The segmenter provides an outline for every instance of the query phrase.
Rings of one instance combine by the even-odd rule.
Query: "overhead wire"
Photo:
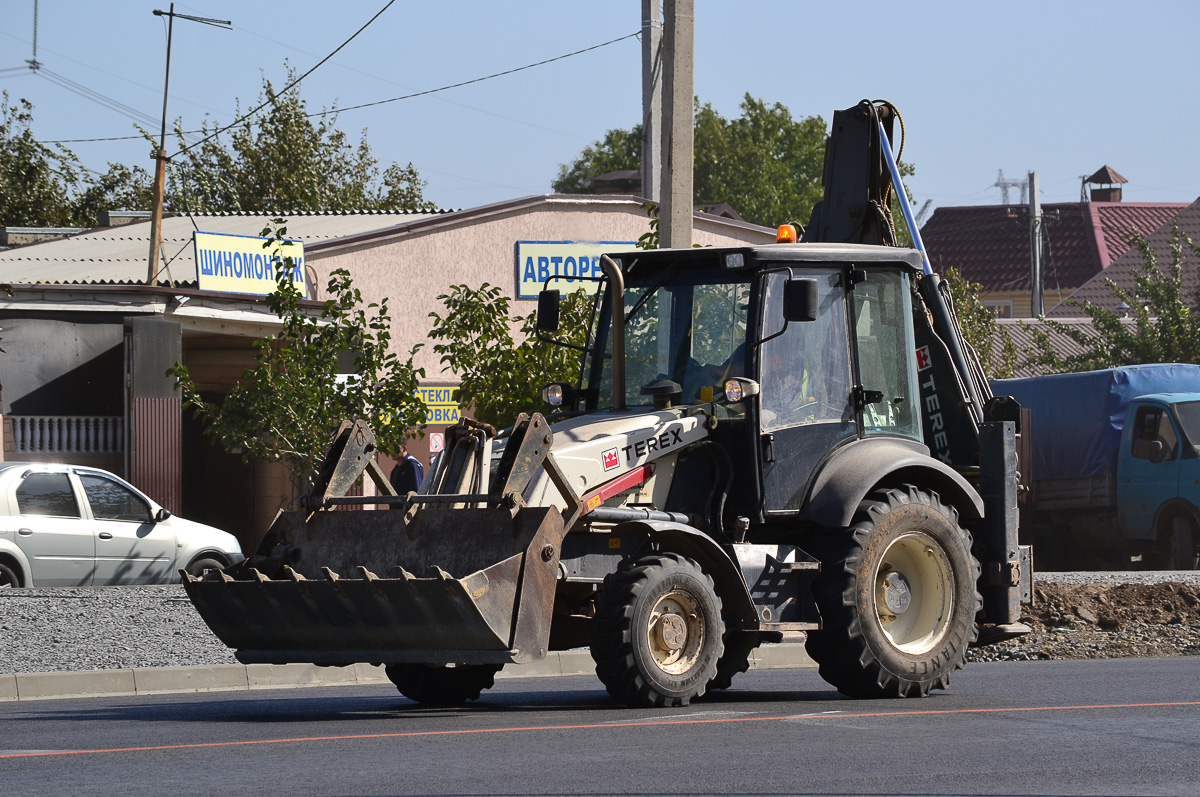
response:
[[[217,129],[190,145],[183,147],[171,156],[172,158],[206,142],[255,115],[259,111],[296,86],[355,39],[393,4],[396,0],[388,0],[387,4],[345,41],[303,74],[295,79],[272,97],[268,99],[247,113],[225,126]]]
[[[384,100],[306,114],[306,118],[320,117],[330,113],[340,113],[424,96],[512,74],[579,55],[638,36],[640,33],[633,33],[579,50],[519,67],[460,82]],[[39,143],[50,144],[90,143],[144,138],[136,135],[94,138],[45,140]],[[222,133],[245,120],[271,102],[269,101],[226,126],[212,133],[209,137]],[[202,143],[208,139],[202,139],[178,151],[175,155],[180,154]],[[204,130],[184,131],[188,134],[201,134]],[[276,96],[282,95],[283,91],[279,91]]]

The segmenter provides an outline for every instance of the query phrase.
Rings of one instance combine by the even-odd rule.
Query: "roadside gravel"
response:
[[[0,674],[196,665],[237,664],[236,659],[200,619],[181,586],[46,589],[0,589]],[[1144,572],[1040,573],[1037,577],[1037,600],[1023,618],[1035,631],[1016,640],[971,650],[970,659],[983,661],[1200,654],[1200,572]]]

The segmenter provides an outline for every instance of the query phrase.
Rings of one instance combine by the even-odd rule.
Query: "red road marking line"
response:
[[[1200,706],[1200,701],[1145,703],[955,709],[939,709],[881,712],[805,714],[762,717],[747,717],[634,721],[585,724],[470,729],[304,737],[116,748],[0,754],[0,759],[46,757],[73,755],[191,749],[310,742],[460,735],[636,727],[780,721],[799,719],[824,720],[857,718],[968,714],[1082,710],[1103,710],[1128,708],[1177,707]]]

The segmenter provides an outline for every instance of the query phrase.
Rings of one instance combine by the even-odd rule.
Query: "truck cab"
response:
[[[1196,561],[1196,531],[1200,526],[1200,393],[1160,393],[1141,396],[1132,400],[1125,419],[1117,470],[1118,513],[1120,524],[1130,539],[1161,540],[1166,564],[1173,569],[1194,569]]]

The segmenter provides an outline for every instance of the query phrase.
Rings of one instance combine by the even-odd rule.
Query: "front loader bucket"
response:
[[[290,562],[272,579],[252,567],[241,568],[235,580],[222,573],[185,581],[187,593],[210,628],[245,663],[303,662],[332,665],[409,662],[444,663],[530,662],[545,657],[564,524],[557,508],[524,508],[514,511],[503,509],[422,510],[407,528],[402,511],[318,511],[305,523],[302,513],[283,513],[267,537],[278,541]]]

